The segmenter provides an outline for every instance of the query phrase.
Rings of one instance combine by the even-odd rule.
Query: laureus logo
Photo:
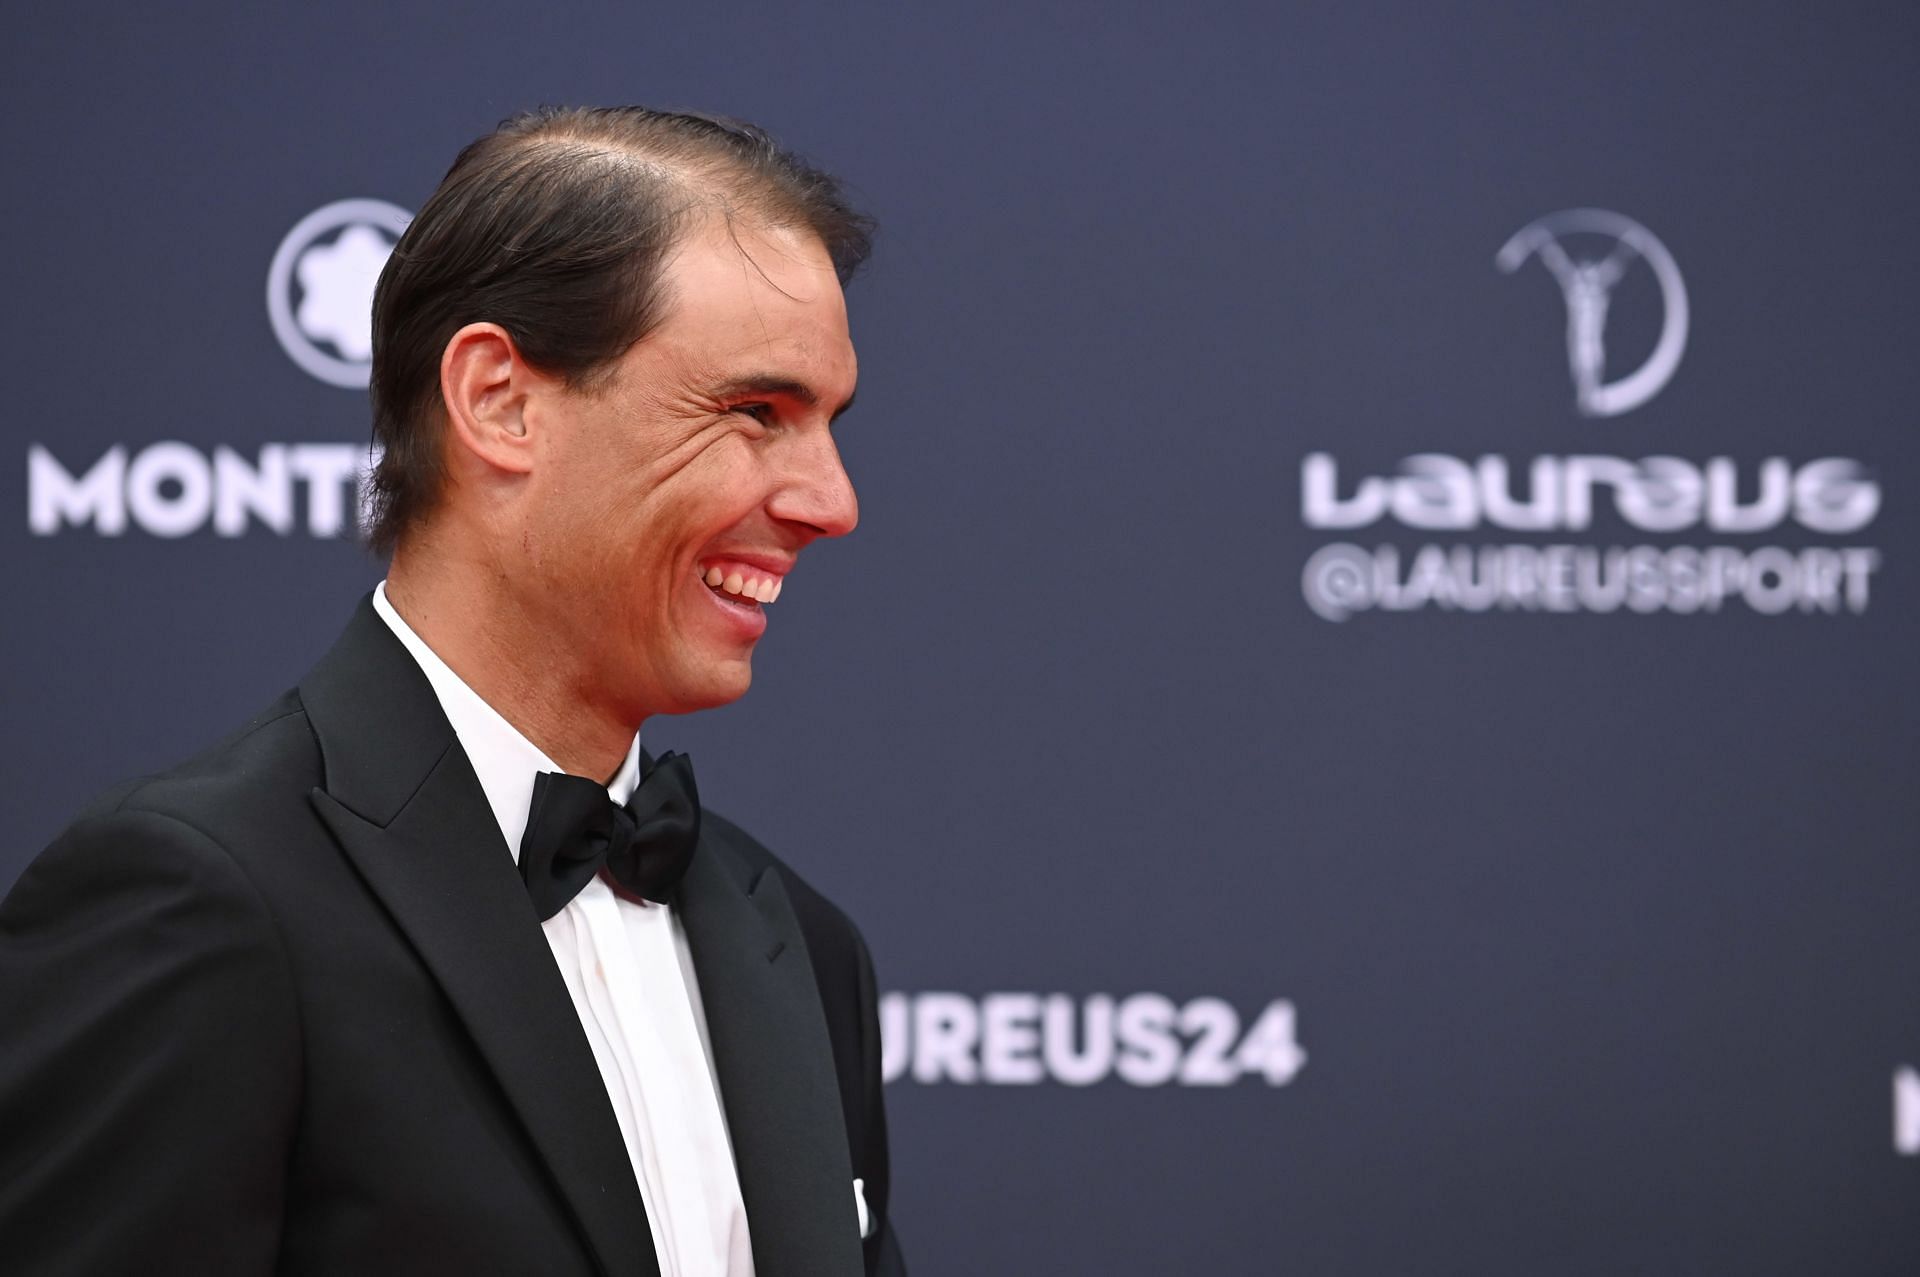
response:
[[[275,334],[289,357],[309,374],[332,385],[356,389],[368,386],[371,354],[371,303],[376,281],[394,245],[411,220],[411,213],[385,201],[365,198],[335,201],[302,218],[284,237],[271,262],[266,291],[269,316]]]
[[[1496,254],[1498,269],[1511,274],[1536,255],[1561,288],[1567,312],[1567,348],[1577,407],[1584,416],[1614,417],[1642,405],[1659,392],[1673,376],[1685,350],[1689,321],[1687,293],[1676,262],[1661,242],[1642,225],[1617,213],[1599,209],[1572,209],[1543,216],[1516,232]],[[1660,335],[1649,357],[1635,370],[1608,381],[1605,332],[1612,291],[1636,261],[1645,261],[1658,283],[1665,313]],[[1603,236],[1614,241],[1611,249],[1598,257],[1578,256],[1560,240],[1565,235]]]

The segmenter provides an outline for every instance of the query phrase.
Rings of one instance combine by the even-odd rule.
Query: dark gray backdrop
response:
[[[765,836],[862,921],[888,987],[925,1010],[927,993],[1220,997],[1248,1024],[1272,1001],[1290,1001],[1308,1063],[1285,1085],[894,1083],[897,1212],[917,1273],[1713,1274],[1914,1272],[1920,1259],[1919,1099],[1897,1131],[1899,1078],[1920,1062],[1913,539],[1920,22],[1910,5],[1213,6],[475,5],[413,8],[353,1],[312,7],[48,6],[12,13],[1,62],[7,464],[0,468],[8,783],[0,788],[4,886],[90,792],[203,744],[294,681],[381,572],[345,538],[29,528],[31,445],[79,476],[111,448],[365,442],[364,396],[311,378],[275,342],[263,298],[269,263],[288,228],[331,200],[369,196],[416,209],[461,143],[538,101],[690,105],[748,116],[850,180],[884,225],[879,255],[851,293],[862,395],[839,433],[864,506],[858,534],[810,553],[775,612],[750,697],[723,712],[647,725],[649,741],[691,750],[710,800]],[[1731,459],[1750,502],[1765,458],[1850,458],[1880,490],[1880,513],[1856,532],[1638,530],[1600,506],[1590,529],[1308,527],[1300,471],[1312,452],[1337,459],[1342,495],[1412,455]],[[1737,599],[1713,611],[1367,610],[1336,624],[1308,608],[1302,569],[1328,544],[1423,546],[1873,547],[1869,604],[1768,615]],[[1683,271],[1693,327],[1678,373],[1643,407],[1605,419],[1575,412],[1561,294],[1538,261],[1504,276],[1493,254],[1534,217],[1581,206],[1618,211],[1652,231]],[[1668,310],[1643,259],[1618,280],[1606,333],[1610,371],[1638,363]]]

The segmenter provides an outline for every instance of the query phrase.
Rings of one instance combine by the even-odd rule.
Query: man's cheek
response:
[[[720,501],[712,484],[693,481],[693,476],[689,475],[652,493],[648,523],[651,536],[657,539],[659,552],[676,554],[685,560],[690,571],[693,558],[706,549],[711,538],[735,518]]]

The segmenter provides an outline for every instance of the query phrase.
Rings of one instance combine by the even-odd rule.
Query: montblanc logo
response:
[[[166,440],[113,444],[91,460],[60,459],[46,444],[30,443],[27,452],[28,527],[32,535],[51,538],[71,528],[113,538],[135,531],[162,538],[183,538],[210,530],[219,537],[239,537],[261,529],[280,536],[342,537],[364,524],[372,470],[380,454],[363,442],[270,442],[242,448]],[[272,328],[289,358],[314,377],[339,387],[365,389],[371,363],[371,301],[377,278],[412,215],[387,201],[365,198],[334,201],[301,218],[282,239],[267,271],[267,309]]]
[[[309,374],[332,385],[359,390],[368,385],[372,350],[371,303],[378,276],[413,215],[398,206],[376,199],[356,198],[332,202],[301,219],[284,237],[272,259],[267,280],[267,307],[273,331],[289,357]]]
[[[323,442],[261,445],[251,457],[225,445],[206,450],[177,440],[162,440],[135,448],[116,444],[90,463],[71,471],[45,444],[30,444],[27,452],[28,526],[33,536],[52,537],[71,527],[114,538],[135,530],[160,538],[182,538],[209,530],[221,537],[239,537],[261,528],[283,537],[298,534],[324,539],[346,536],[366,524],[371,475],[381,454],[364,443]]]
[[[1613,211],[1575,208],[1543,216],[1514,233],[1495,257],[1499,270],[1513,274],[1529,259],[1537,256],[1562,290],[1567,316],[1567,352],[1578,411],[1589,417],[1614,417],[1641,406],[1662,390],[1676,371],[1685,350],[1689,323],[1688,297],[1677,263],[1661,242],[1646,227]],[[1613,290],[1637,261],[1646,263],[1659,287],[1664,309],[1662,329],[1651,354],[1635,371],[1607,379],[1606,325]],[[1606,237],[1612,247],[1598,256],[1580,256],[1562,240],[1562,236]]]

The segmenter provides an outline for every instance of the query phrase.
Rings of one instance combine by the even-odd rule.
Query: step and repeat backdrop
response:
[[[875,260],[850,291],[862,390],[838,432],[864,508],[857,534],[811,553],[775,610],[749,697],[721,712],[646,724],[649,743],[692,753],[708,800],[759,833],[861,921],[880,966],[899,1228],[918,1274],[1888,1274],[1920,1271],[1920,555],[1914,513],[1920,493],[1920,15],[1905,5],[1212,6],[393,5],[346,1],[311,7],[114,6],[20,11],[3,50],[6,409],[0,423],[6,746],[1,889],[93,791],[205,745],[298,678],[383,570],[354,539],[367,448],[368,295],[394,240],[463,143],[530,104],[640,102],[741,114],[848,180],[883,227]]]

